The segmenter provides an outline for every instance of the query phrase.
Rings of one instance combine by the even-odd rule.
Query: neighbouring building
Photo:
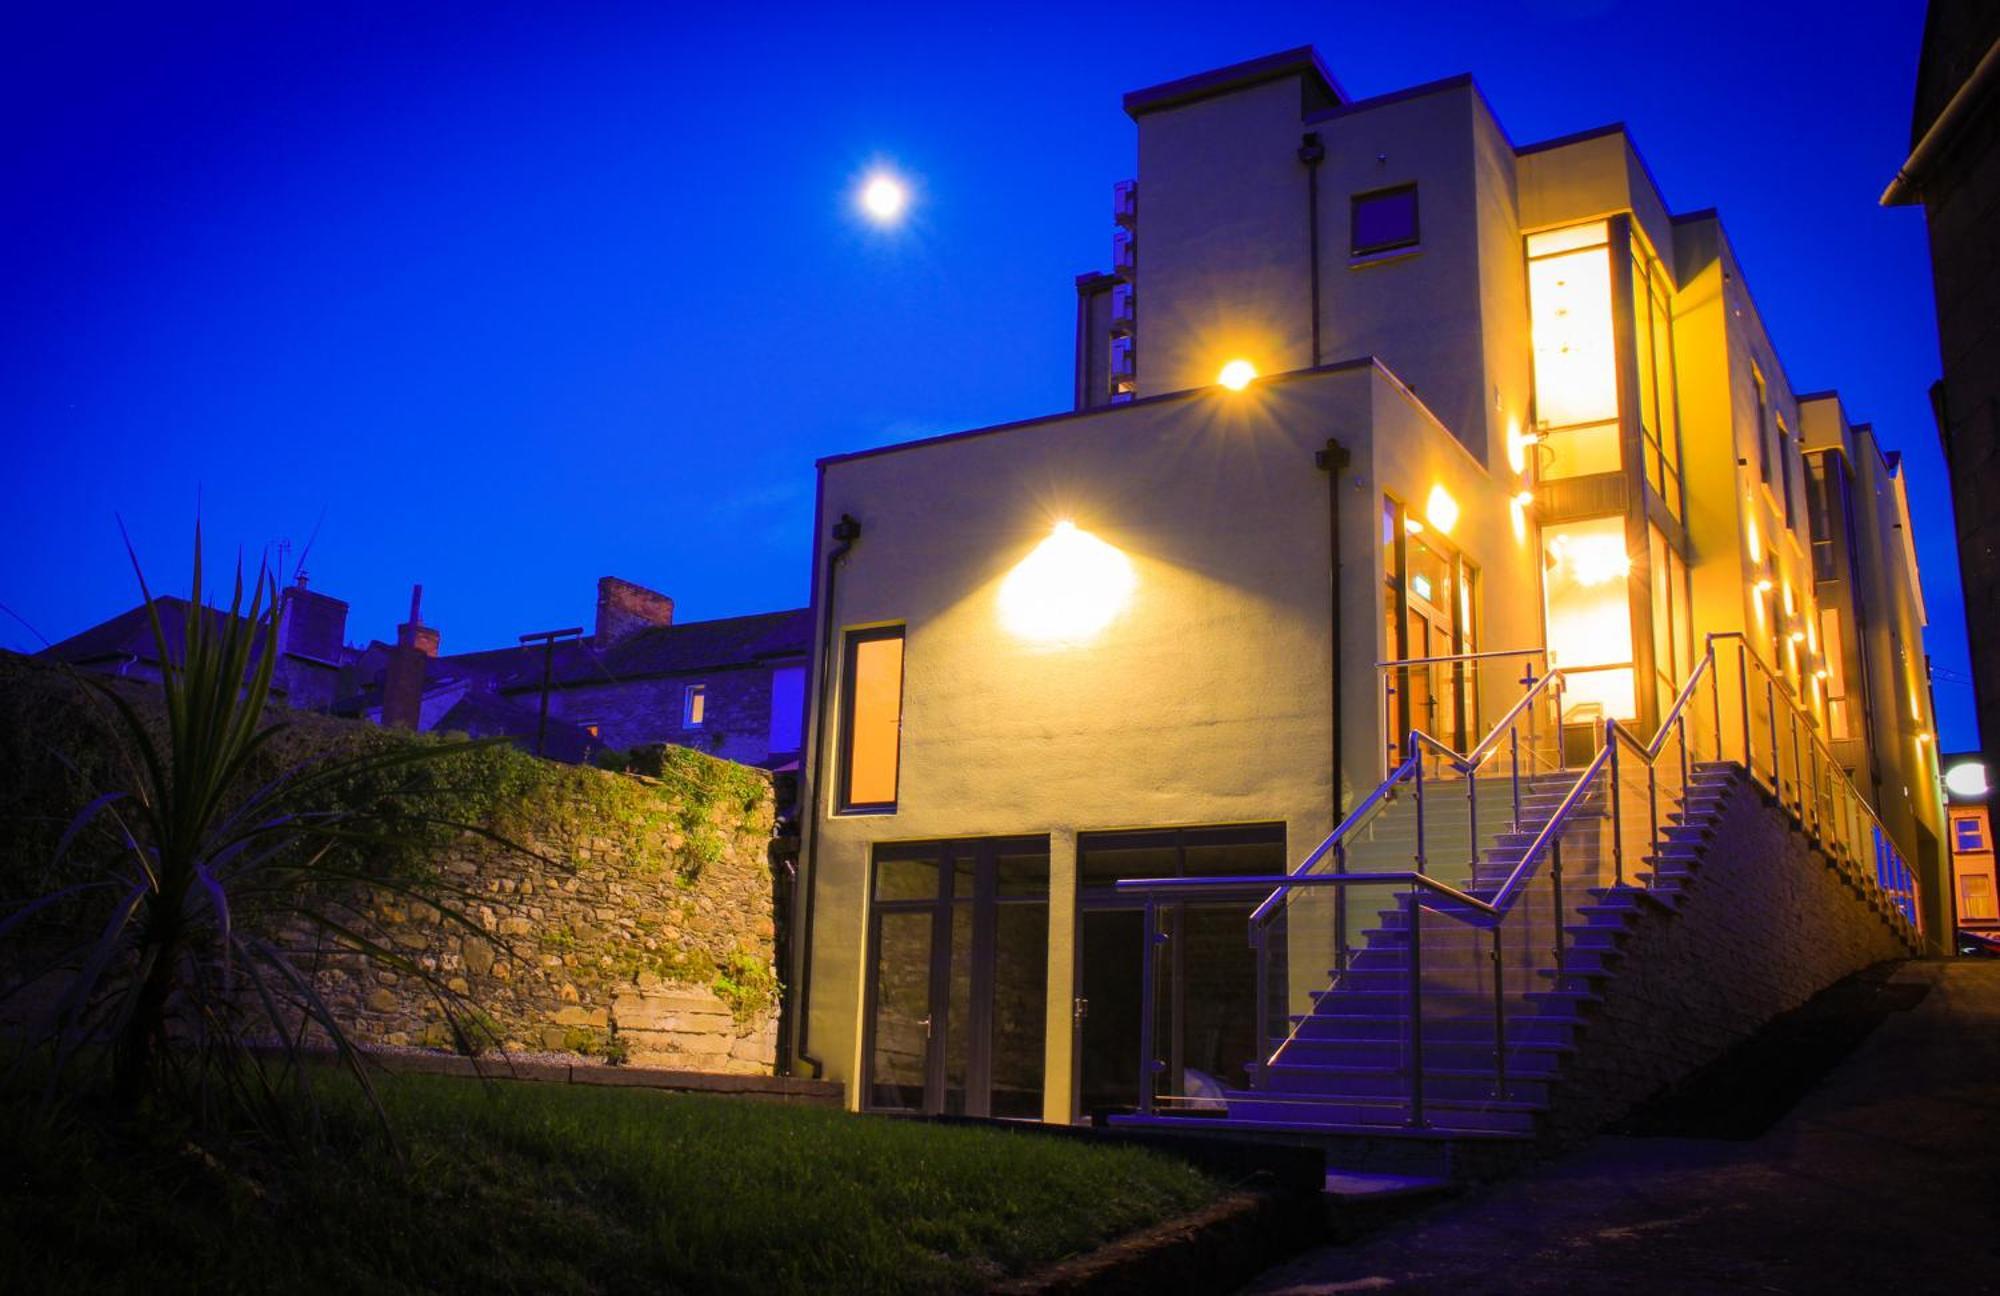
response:
[[[544,647],[540,642],[457,654],[439,654],[440,632],[422,624],[417,600],[394,645],[376,643],[360,653],[349,673],[350,689],[339,710],[418,730],[453,730],[477,736],[507,736],[531,748],[539,733],[547,756],[580,761],[595,752],[661,742],[693,747],[745,764],[780,770],[797,764],[802,729],[809,620],[805,608],[677,624],[672,599],[628,581],[606,576],[599,581],[596,614],[591,631]],[[548,722],[540,714],[546,681]]]
[[[2000,475],[2000,250],[2000,55],[2000,6],[1989,0],[1931,0],[1918,65],[1909,154],[1882,197],[1884,206],[1922,204],[1929,234],[1943,375],[1932,391],[1932,403],[1950,476],[1979,728],[1987,767],[2000,769],[2000,519],[1988,493]]]
[[[299,710],[324,711],[333,707],[343,668],[352,656],[344,644],[348,603],[308,588],[306,575],[300,572],[294,585],[280,591],[277,618],[278,659],[273,666],[271,691],[284,704]],[[147,605],[141,604],[43,650],[38,656],[94,672],[159,681],[162,663]],[[160,596],[152,600],[170,654],[177,654],[185,638],[189,605],[182,597]],[[211,609],[210,616],[227,615]]]
[[[1567,1081],[1563,1051],[1601,997],[1653,981],[1606,982],[1621,949],[1681,939],[1646,923],[1724,924],[1714,896],[1772,916],[1765,946],[1716,935],[1681,993],[1734,1023],[1685,1047],[1685,1064],[1851,968],[1948,932],[1944,829],[1921,637],[1924,616],[1899,465],[1833,396],[1796,393],[1716,213],[1672,211],[1621,126],[1516,145],[1468,76],[1355,102],[1306,48],[1130,94],[1139,175],[1114,189],[1112,271],[1078,278],[1075,410],[822,460],[811,626],[815,643],[791,1048],[798,1064],[844,1082],[856,1107],[1070,1120],[1107,1107],[1366,1129],[1386,1119],[1522,1134]],[[1527,894],[1555,930],[1464,925]],[[1258,1108],[1288,1083],[1318,1106]],[[1760,858],[1701,862],[1722,825],[1727,848]]]
[[[1959,952],[1978,952],[2000,955],[2000,878],[1996,878],[1995,853],[1989,807],[1990,791],[1986,765],[1977,751],[1946,756],[1944,781],[1950,828],[1950,847]]]

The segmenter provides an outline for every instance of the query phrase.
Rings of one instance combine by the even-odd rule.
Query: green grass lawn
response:
[[[399,1161],[352,1092],[331,1101],[328,1148],[305,1162],[207,1155],[183,1139],[111,1129],[72,1115],[51,1125],[10,1109],[0,1139],[0,1292],[40,1291],[920,1292],[973,1290],[1214,1200],[1220,1187],[1177,1161],[1145,1151],[968,1127],[946,1127],[724,1098],[412,1076],[383,1081],[383,1098],[403,1151]]]

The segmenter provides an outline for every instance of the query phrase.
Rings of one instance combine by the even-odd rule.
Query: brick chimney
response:
[[[307,573],[302,568],[297,574],[295,586],[284,590],[280,599],[278,625],[279,652],[337,666],[341,660],[349,605],[343,601],[307,588]]]
[[[437,655],[440,642],[439,631],[422,625],[420,611],[422,586],[413,586],[410,620],[398,627],[397,644],[390,652],[384,679],[382,703],[382,721],[383,725],[418,729],[429,661]]]
[[[599,579],[594,639],[595,646],[600,649],[616,644],[643,630],[673,625],[674,600],[655,591],[616,577],[606,576]]]

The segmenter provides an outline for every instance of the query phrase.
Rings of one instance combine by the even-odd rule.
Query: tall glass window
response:
[[[1553,479],[1619,471],[1621,464],[1618,421],[1617,370],[1607,223],[1602,221],[1528,236],[1527,243],[1537,422],[1543,447],[1541,477]]]
[[[1675,375],[1671,322],[1671,280],[1635,225],[1631,241],[1633,331],[1638,375],[1638,410],[1647,485],[1660,497],[1674,517],[1681,518],[1683,507]]]
[[[904,628],[886,627],[851,632],[846,636],[842,693],[842,745],[840,771],[840,804],[843,811],[893,811],[897,799],[903,676]]]
[[[1543,534],[1544,589],[1550,664],[1565,669],[1566,709],[1581,722],[1587,718],[1633,719],[1636,714],[1633,631],[1629,591],[1631,560],[1626,548],[1623,516],[1616,515],[1544,527]]]

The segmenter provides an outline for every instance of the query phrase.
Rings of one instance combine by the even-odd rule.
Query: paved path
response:
[[[1248,1290],[1267,1296],[1357,1292],[1514,1293],[2000,1293],[2000,960],[1907,963],[1894,978],[1932,983],[1917,1007],[1890,1016],[1775,1126],[1754,1141],[1601,1138],[1578,1154],[1411,1220],[1353,1246],[1320,1248],[1268,1273]]]

